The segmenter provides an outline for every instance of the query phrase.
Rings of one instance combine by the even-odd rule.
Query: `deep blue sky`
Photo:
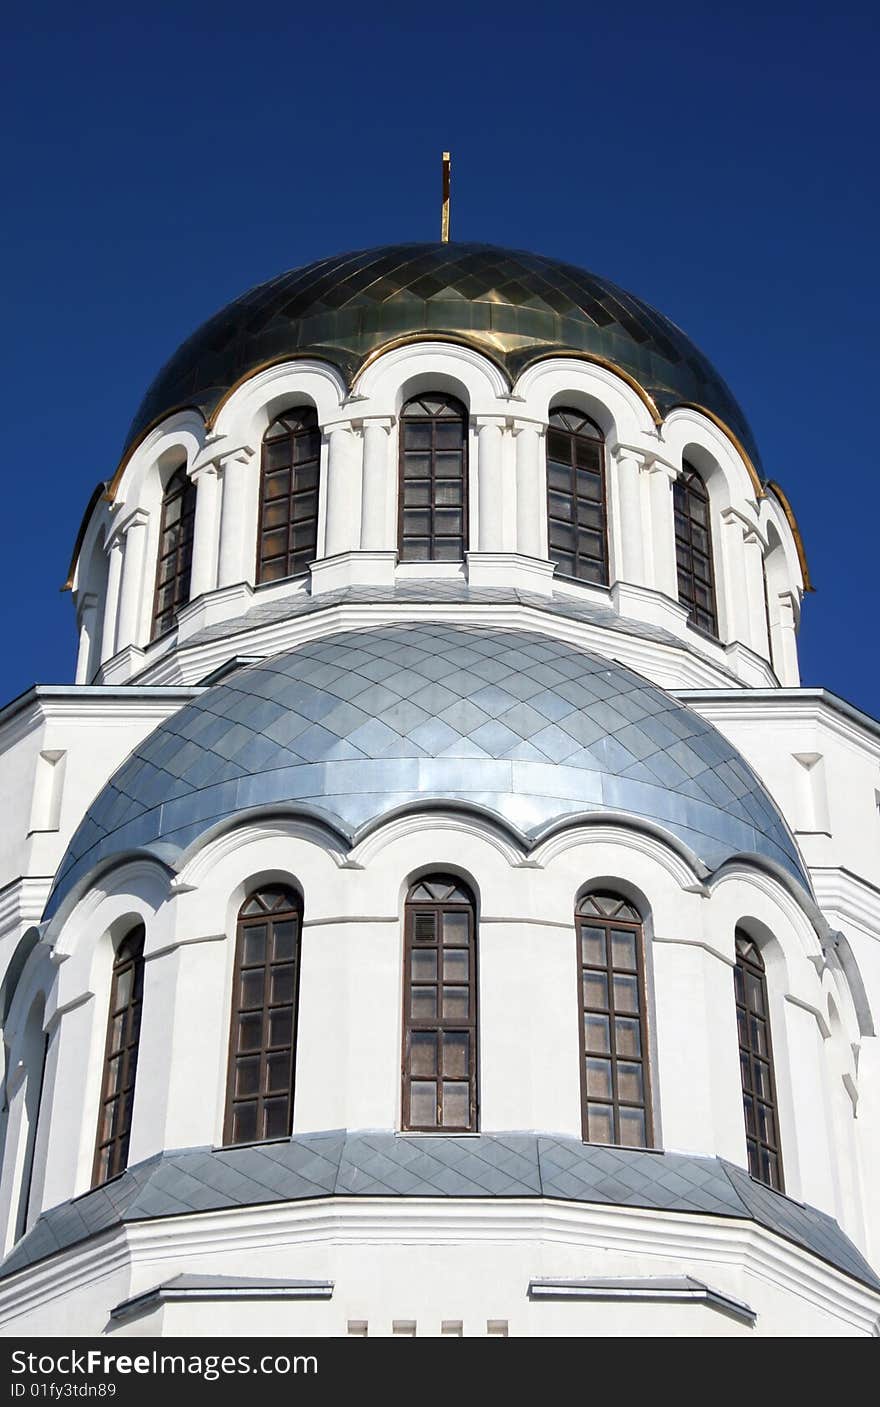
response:
[[[758,4],[564,4],[326,5],[205,3],[93,5],[30,4],[6,16],[0,72],[4,205],[3,468],[5,505],[2,586],[5,608],[0,704],[33,682],[66,682],[72,677],[75,637],[70,597],[59,593],[81,514],[96,482],[113,474],[128,423],[149,381],[185,335],[221,305],[260,279],[336,251],[437,235],[440,151],[453,151],[453,238],[491,241],[559,256],[610,277],[673,317],[717,364],[753,423],[768,474],[786,487],[800,520],[818,593],[807,600],[801,652],[804,683],[824,685],[880,715],[880,673],[875,626],[880,499],[877,440],[877,9],[807,3],[770,11]]]

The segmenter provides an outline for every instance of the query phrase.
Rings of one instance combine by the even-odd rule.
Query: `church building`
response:
[[[606,279],[542,255],[447,240],[358,251],[283,273],[225,306],[173,353],[137,409],[121,458],[87,503],[68,571],[79,641],[75,683],[39,684],[0,708],[0,1011],[3,1077],[0,1123],[0,1335],[20,1337],[692,1337],[879,1336],[880,1324],[880,723],[824,689],[800,687],[797,636],[812,583],[793,508],[726,382],[674,322]]]

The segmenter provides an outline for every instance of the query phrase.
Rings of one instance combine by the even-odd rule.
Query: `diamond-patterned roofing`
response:
[[[332,1196],[397,1197],[539,1198],[749,1219],[812,1253],[879,1292],[880,1280],[832,1217],[756,1183],[746,1172],[720,1159],[586,1144],[568,1137],[523,1132],[423,1138],[392,1133],[335,1131],[295,1136],[289,1140],[221,1150],[200,1148],[160,1154],[127,1170],[120,1178],[44,1213],[0,1266],[0,1279],[119,1224],[204,1211]]]
[[[653,398],[662,413],[683,402],[697,403],[719,416],[741,440],[757,466],[758,455],[748,423],[725,381],[683,332],[666,317],[610,281],[558,260],[492,245],[467,243],[419,243],[386,246],[338,255],[280,275],[241,295],[192,334],[160,371],[133,420],[126,443],[131,446],[149,426],[174,410],[193,405],[209,417],[231,386],[260,367],[295,355],[312,355],[334,363],[350,383],[368,355],[402,337],[447,335],[476,347],[500,362],[512,380],[536,357],[575,351],[602,358],[632,376]]]
[[[90,806],[59,868],[45,916],[97,866],[134,851],[147,851],[172,866],[191,843],[226,819],[257,809],[295,809],[326,821],[350,840],[398,808],[446,801],[481,808],[533,840],[559,819],[611,813],[641,819],[677,837],[711,870],[736,854],[757,855],[773,862],[810,890],[793,838],[770,796],[740,754],[707,720],[626,667],[562,641],[526,631],[419,622],[329,635],[240,670],[167,719],[137,747]]]

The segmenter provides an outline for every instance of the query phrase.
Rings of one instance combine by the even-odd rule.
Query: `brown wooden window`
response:
[[[467,413],[463,405],[452,397],[440,394],[427,394],[407,402],[400,413],[399,526],[400,560],[405,561],[462,561],[468,545],[467,516]]]
[[[549,556],[562,574],[600,585],[608,585],[608,560],[604,444],[603,432],[586,416],[577,410],[561,408],[551,412],[547,436],[547,477]]]
[[[315,408],[301,406],[278,417],[268,428],[263,438],[257,571],[257,582],[270,582],[306,572],[317,555],[318,502],[321,437]]]
[[[152,638],[156,638],[172,628],[177,612],[189,599],[196,498],[196,486],[188,475],[185,466],[181,466],[168,481],[163,499],[153,617]]]
[[[586,895],[577,904],[576,915],[579,973],[580,1034],[583,1135],[586,1142],[644,1147],[653,1145],[645,1011],[646,998],[642,922],[635,908],[621,897],[604,892]]]
[[[477,1010],[475,908],[472,896],[459,880],[449,875],[432,875],[421,880],[410,888],[405,911],[405,952],[403,1086],[402,1123],[407,1130],[476,1131],[477,1124],[476,1068]]]
[[[717,614],[715,596],[709,497],[702,479],[695,469],[685,461],[680,475],[673,485],[673,497],[679,602],[687,608],[691,622],[712,635],[717,635]]]
[[[137,1065],[142,1003],[144,962],[143,955],[145,933],[142,925],[138,925],[120,943],[114,959],[105,1048],[101,1097],[93,1172],[93,1186],[100,1185],[123,1171],[127,1165]]]
[[[288,1137],[292,1127],[302,908],[298,896],[286,887],[274,885],[261,888],[247,899],[240,912],[237,926],[226,1116],[224,1140],[228,1145]]]
[[[736,963],[734,975],[742,1087],[749,1168],[751,1175],[773,1188],[784,1190],[782,1164],[778,1133],[777,1107],[765,969],[759,950],[747,933],[738,928],[735,935]]]

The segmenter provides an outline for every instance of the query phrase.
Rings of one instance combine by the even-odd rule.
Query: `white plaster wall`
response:
[[[416,1337],[439,1337],[443,1320],[461,1320],[465,1337],[486,1337],[488,1320],[506,1321],[509,1337],[871,1337],[876,1331],[880,1297],[757,1226],[728,1220],[549,1202],[443,1202],[412,1199],[339,1199],[174,1219],[175,1243],[169,1241],[167,1223],[142,1223],[96,1247],[79,1248],[0,1286],[0,1332],[18,1337],[70,1337],[105,1333],[124,1338],[161,1335],[180,1337],[346,1337],[350,1320],[367,1321],[369,1337],[391,1337],[395,1320],[416,1321]],[[653,1277],[689,1275],[751,1308],[758,1315],[753,1327],[699,1305],[530,1302],[526,1292],[532,1278]],[[322,1302],[170,1304],[138,1317],[111,1322],[110,1309],[180,1273],[332,1280],[332,1299]]]

